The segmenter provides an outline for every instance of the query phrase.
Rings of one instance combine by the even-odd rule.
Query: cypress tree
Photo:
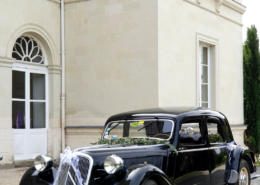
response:
[[[259,40],[256,27],[253,25],[247,29],[247,39],[243,48],[243,62],[244,84],[244,110],[245,124],[249,125],[246,134],[247,139],[248,137],[248,142],[250,149],[258,153],[260,150],[260,63],[259,44]]]

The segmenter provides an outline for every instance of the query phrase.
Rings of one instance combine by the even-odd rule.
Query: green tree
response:
[[[248,142],[250,149],[258,153],[260,150],[260,63],[259,44],[259,40],[256,27],[253,25],[247,29],[247,39],[243,48],[243,62],[244,84],[244,98],[245,106],[244,110],[245,124],[249,125],[246,134],[246,138],[248,138]]]

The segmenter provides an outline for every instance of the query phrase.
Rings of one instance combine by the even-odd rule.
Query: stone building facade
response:
[[[65,145],[73,148],[88,145],[100,137],[105,120],[113,114],[125,111],[152,107],[183,106],[203,106],[210,107],[224,113],[229,119],[235,139],[239,144],[243,144],[243,133],[246,128],[243,119],[243,103],[242,18],[245,8],[240,0],[98,0],[65,0],[66,88],[66,126],[62,129],[60,112],[61,78],[60,47],[60,2],[55,0],[0,1],[0,79],[0,143],[0,155],[4,156],[0,164],[12,163],[15,161],[33,159],[36,155],[44,153],[58,159],[62,143],[61,130],[65,130]]]

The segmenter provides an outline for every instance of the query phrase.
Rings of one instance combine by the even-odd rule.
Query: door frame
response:
[[[25,137],[26,141],[23,150],[25,155],[17,156],[14,150],[14,161],[32,159],[34,159],[36,154],[32,154],[32,144],[30,141],[30,134],[33,133],[41,132],[41,133],[45,132],[46,134],[45,141],[43,141],[47,144],[45,146],[44,153],[37,153],[40,154],[47,154],[47,150],[48,138],[47,132],[49,127],[49,89],[48,85],[49,83],[48,70],[47,65],[37,64],[28,64],[24,62],[20,62],[16,61],[13,65],[13,67],[12,71],[18,71],[25,72],[25,99],[20,99],[12,98],[12,102],[15,101],[25,101],[25,129],[14,129],[14,135],[19,134],[25,134]],[[45,102],[45,128],[35,129],[30,129],[30,102]],[[45,76],[45,100],[35,100],[31,101],[30,98],[30,73],[44,74]]]

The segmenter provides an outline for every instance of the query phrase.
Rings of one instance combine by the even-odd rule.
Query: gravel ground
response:
[[[24,167],[26,168],[20,168],[4,169],[0,169],[0,185],[19,185],[20,180],[22,176],[28,168],[29,167]],[[251,185],[259,185],[260,183],[260,177],[256,178],[251,181]],[[260,175],[260,168],[259,166],[256,175]]]
[[[255,179],[252,179],[251,184],[252,185],[259,185],[260,183],[260,177],[259,177]],[[260,167],[257,167],[257,172],[253,175],[260,175]]]
[[[29,167],[23,167],[25,168],[20,168],[4,169],[0,169],[0,185],[19,185],[20,180],[22,176],[28,168]]]

